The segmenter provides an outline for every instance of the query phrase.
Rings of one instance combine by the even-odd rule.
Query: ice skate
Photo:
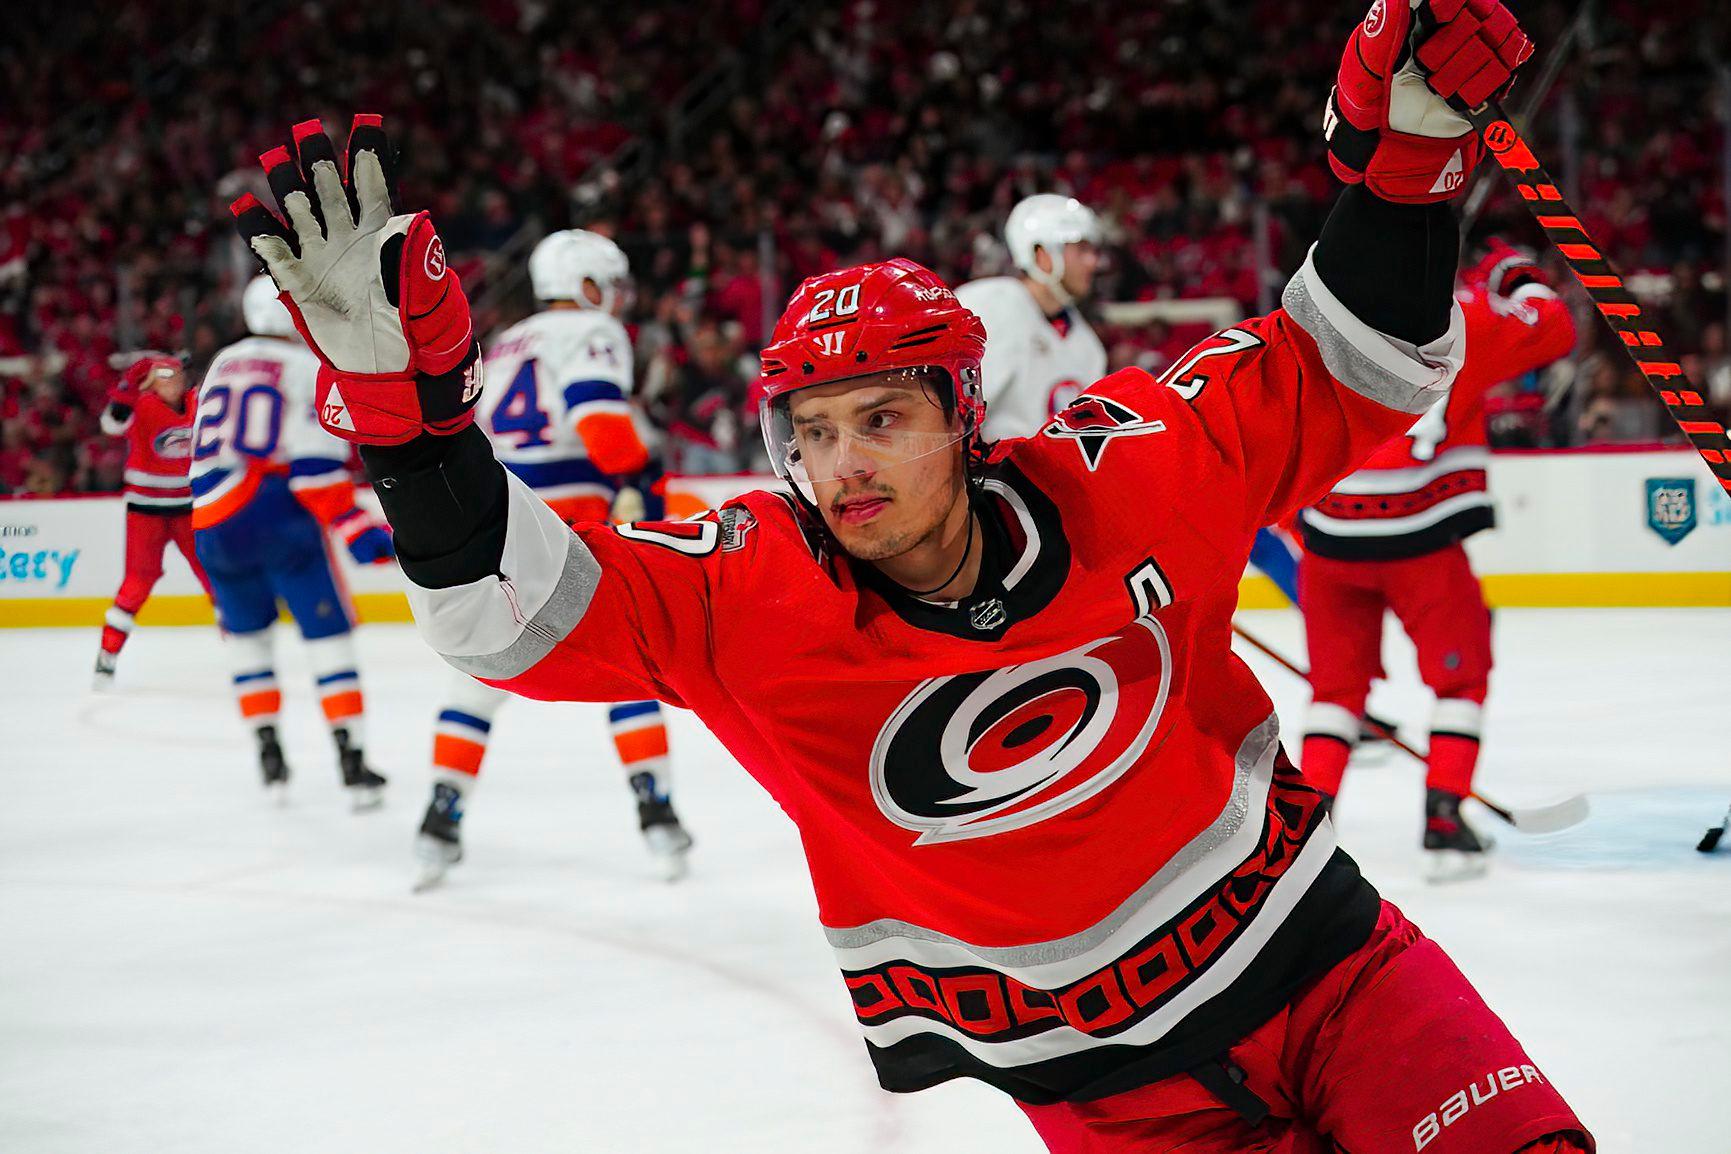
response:
[[[1477,833],[1465,820],[1460,811],[1461,799],[1445,790],[1427,789],[1426,804],[1426,822],[1423,844],[1427,859],[1427,880],[1434,883],[1461,881],[1481,876],[1488,870],[1488,853],[1493,844],[1489,837]]]
[[[103,692],[113,687],[117,655],[104,650],[99,650],[95,665],[93,680],[93,689],[98,692]]]
[[[267,725],[258,727],[256,732],[261,773],[267,794],[279,805],[286,804],[286,787],[289,777],[289,770],[274,726]]]
[[[688,872],[688,854],[694,843],[691,837],[681,824],[667,796],[660,792],[653,773],[638,773],[631,778],[631,786],[638,799],[638,812],[640,828],[651,856],[664,879],[670,882],[682,879]]]
[[[451,867],[462,859],[460,828],[462,813],[462,796],[460,791],[448,783],[439,782],[434,785],[433,792],[417,836],[415,851],[421,866],[420,876],[414,888],[415,892],[421,892],[439,884]]]
[[[339,728],[332,731],[337,745],[344,787],[350,795],[353,812],[361,812],[377,808],[383,804],[383,790],[388,780],[366,765],[360,747],[350,745],[348,731]]]

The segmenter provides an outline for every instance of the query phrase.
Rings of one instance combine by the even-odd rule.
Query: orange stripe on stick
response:
[[[1717,422],[1707,422],[1679,421],[1679,426],[1685,434],[1694,435],[1723,435],[1725,429]]]
[[[1651,362],[1637,361],[1639,368],[1650,377],[1669,378],[1682,376],[1682,371],[1680,365],[1674,362]]]
[[[1578,219],[1573,216],[1558,216],[1538,215],[1537,219],[1542,228],[1549,229],[1566,229],[1586,234]]]
[[[1574,260],[1598,260],[1602,258],[1600,252],[1590,245],[1569,243],[1567,244],[1558,244],[1557,248],[1566,258]]]

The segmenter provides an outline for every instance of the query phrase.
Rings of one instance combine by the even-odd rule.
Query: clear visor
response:
[[[852,389],[819,397],[802,397],[797,392],[779,398],[766,409],[764,432],[771,463],[777,474],[806,490],[807,499],[814,499],[808,487],[821,483],[876,474],[951,449],[968,434],[953,404],[945,404],[947,389],[941,374],[930,370],[912,370],[860,378]]]

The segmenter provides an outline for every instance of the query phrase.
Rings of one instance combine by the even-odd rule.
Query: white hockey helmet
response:
[[[1086,242],[1098,244],[1100,240],[1099,222],[1093,211],[1074,198],[1057,194],[1035,194],[1022,200],[1012,209],[1005,227],[1005,239],[1014,263],[1023,273],[1052,290],[1067,302],[1070,296],[1062,284],[1064,273],[1064,246],[1069,243]],[[1040,268],[1035,255],[1043,247],[1052,263],[1049,271]]]
[[[629,263],[624,253],[614,241],[600,234],[580,229],[552,232],[537,244],[529,258],[529,276],[535,297],[541,301],[572,301],[584,308],[595,307],[611,313],[623,292],[629,287]],[[594,281],[603,298],[598,306],[587,299],[581,290],[584,280]]]
[[[269,275],[258,275],[248,283],[243,293],[242,308],[244,322],[249,332],[256,335],[278,337],[299,337],[288,308],[279,299],[277,286]]]

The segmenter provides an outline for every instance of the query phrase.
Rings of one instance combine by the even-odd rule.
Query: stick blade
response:
[[[1585,795],[1575,795],[1560,801],[1548,804],[1522,807],[1513,807],[1510,812],[1513,825],[1524,833],[1533,834],[1543,834],[1559,832],[1579,824],[1590,815],[1590,806]]]

